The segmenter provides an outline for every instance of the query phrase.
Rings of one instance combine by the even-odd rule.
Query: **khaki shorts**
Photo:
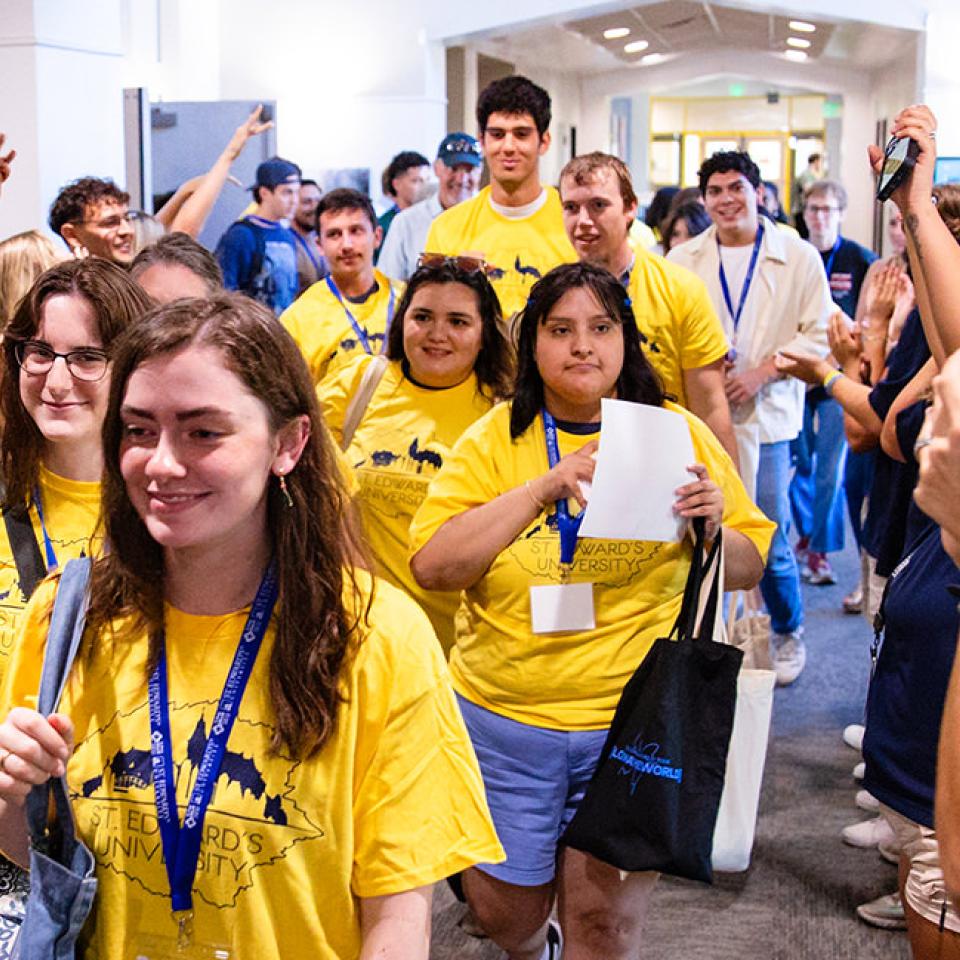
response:
[[[960,934],[960,917],[947,894],[940,863],[938,843],[934,831],[911,820],[882,804],[879,811],[893,829],[898,844],[901,848],[901,858],[907,858],[909,869],[904,892],[907,903],[917,914],[938,927],[943,923],[944,928]]]
[[[870,556],[865,550],[861,550],[861,585],[863,594],[862,613],[872,630],[875,616],[879,609],[887,579],[876,574],[876,559]]]

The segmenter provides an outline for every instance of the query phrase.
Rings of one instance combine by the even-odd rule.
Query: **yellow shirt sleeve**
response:
[[[681,364],[684,371],[711,364],[725,356],[729,349],[728,341],[704,283],[699,277],[690,272],[690,280],[684,284],[678,297],[683,331],[683,348],[681,352]]]

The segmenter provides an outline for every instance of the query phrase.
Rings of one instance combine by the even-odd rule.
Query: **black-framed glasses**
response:
[[[110,357],[102,350],[91,346],[62,353],[55,351],[47,344],[41,341],[27,340],[17,342],[15,349],[15,357],[20,367],[29,375],[43,375],[50,371],[58,358],[63,358],[71,375],[78,380],[92,382],[101,380],[107,372]]]
[[[451,256],[440,253],[422,252],[417,261],[417,270],[422,267],[435,268],[449,265],[465,273],[483,273],[487,276],[497,269],[486,262],[483,258],[459,255]]]

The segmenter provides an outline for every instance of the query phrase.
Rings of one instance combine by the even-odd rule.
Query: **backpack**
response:
[[[248,280],[242,286],[241,290],[252,298],[273,310],[277,289],[275,280],[273,276],[273,264],[266,252],[266,242],[263,230],[254,225],[248,218],[237,221],[235,225],[243,227],[253,235],[255,242],[255,249]]]

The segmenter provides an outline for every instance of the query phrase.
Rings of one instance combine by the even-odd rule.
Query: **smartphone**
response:
[[[888,143],[884,153],[884,160],[878,183],[876,196],[879,201],[886,201],[896,189],[907,179],[914,168],[919,151],[917,142],[909,138],[899,138],[893,137]]]

